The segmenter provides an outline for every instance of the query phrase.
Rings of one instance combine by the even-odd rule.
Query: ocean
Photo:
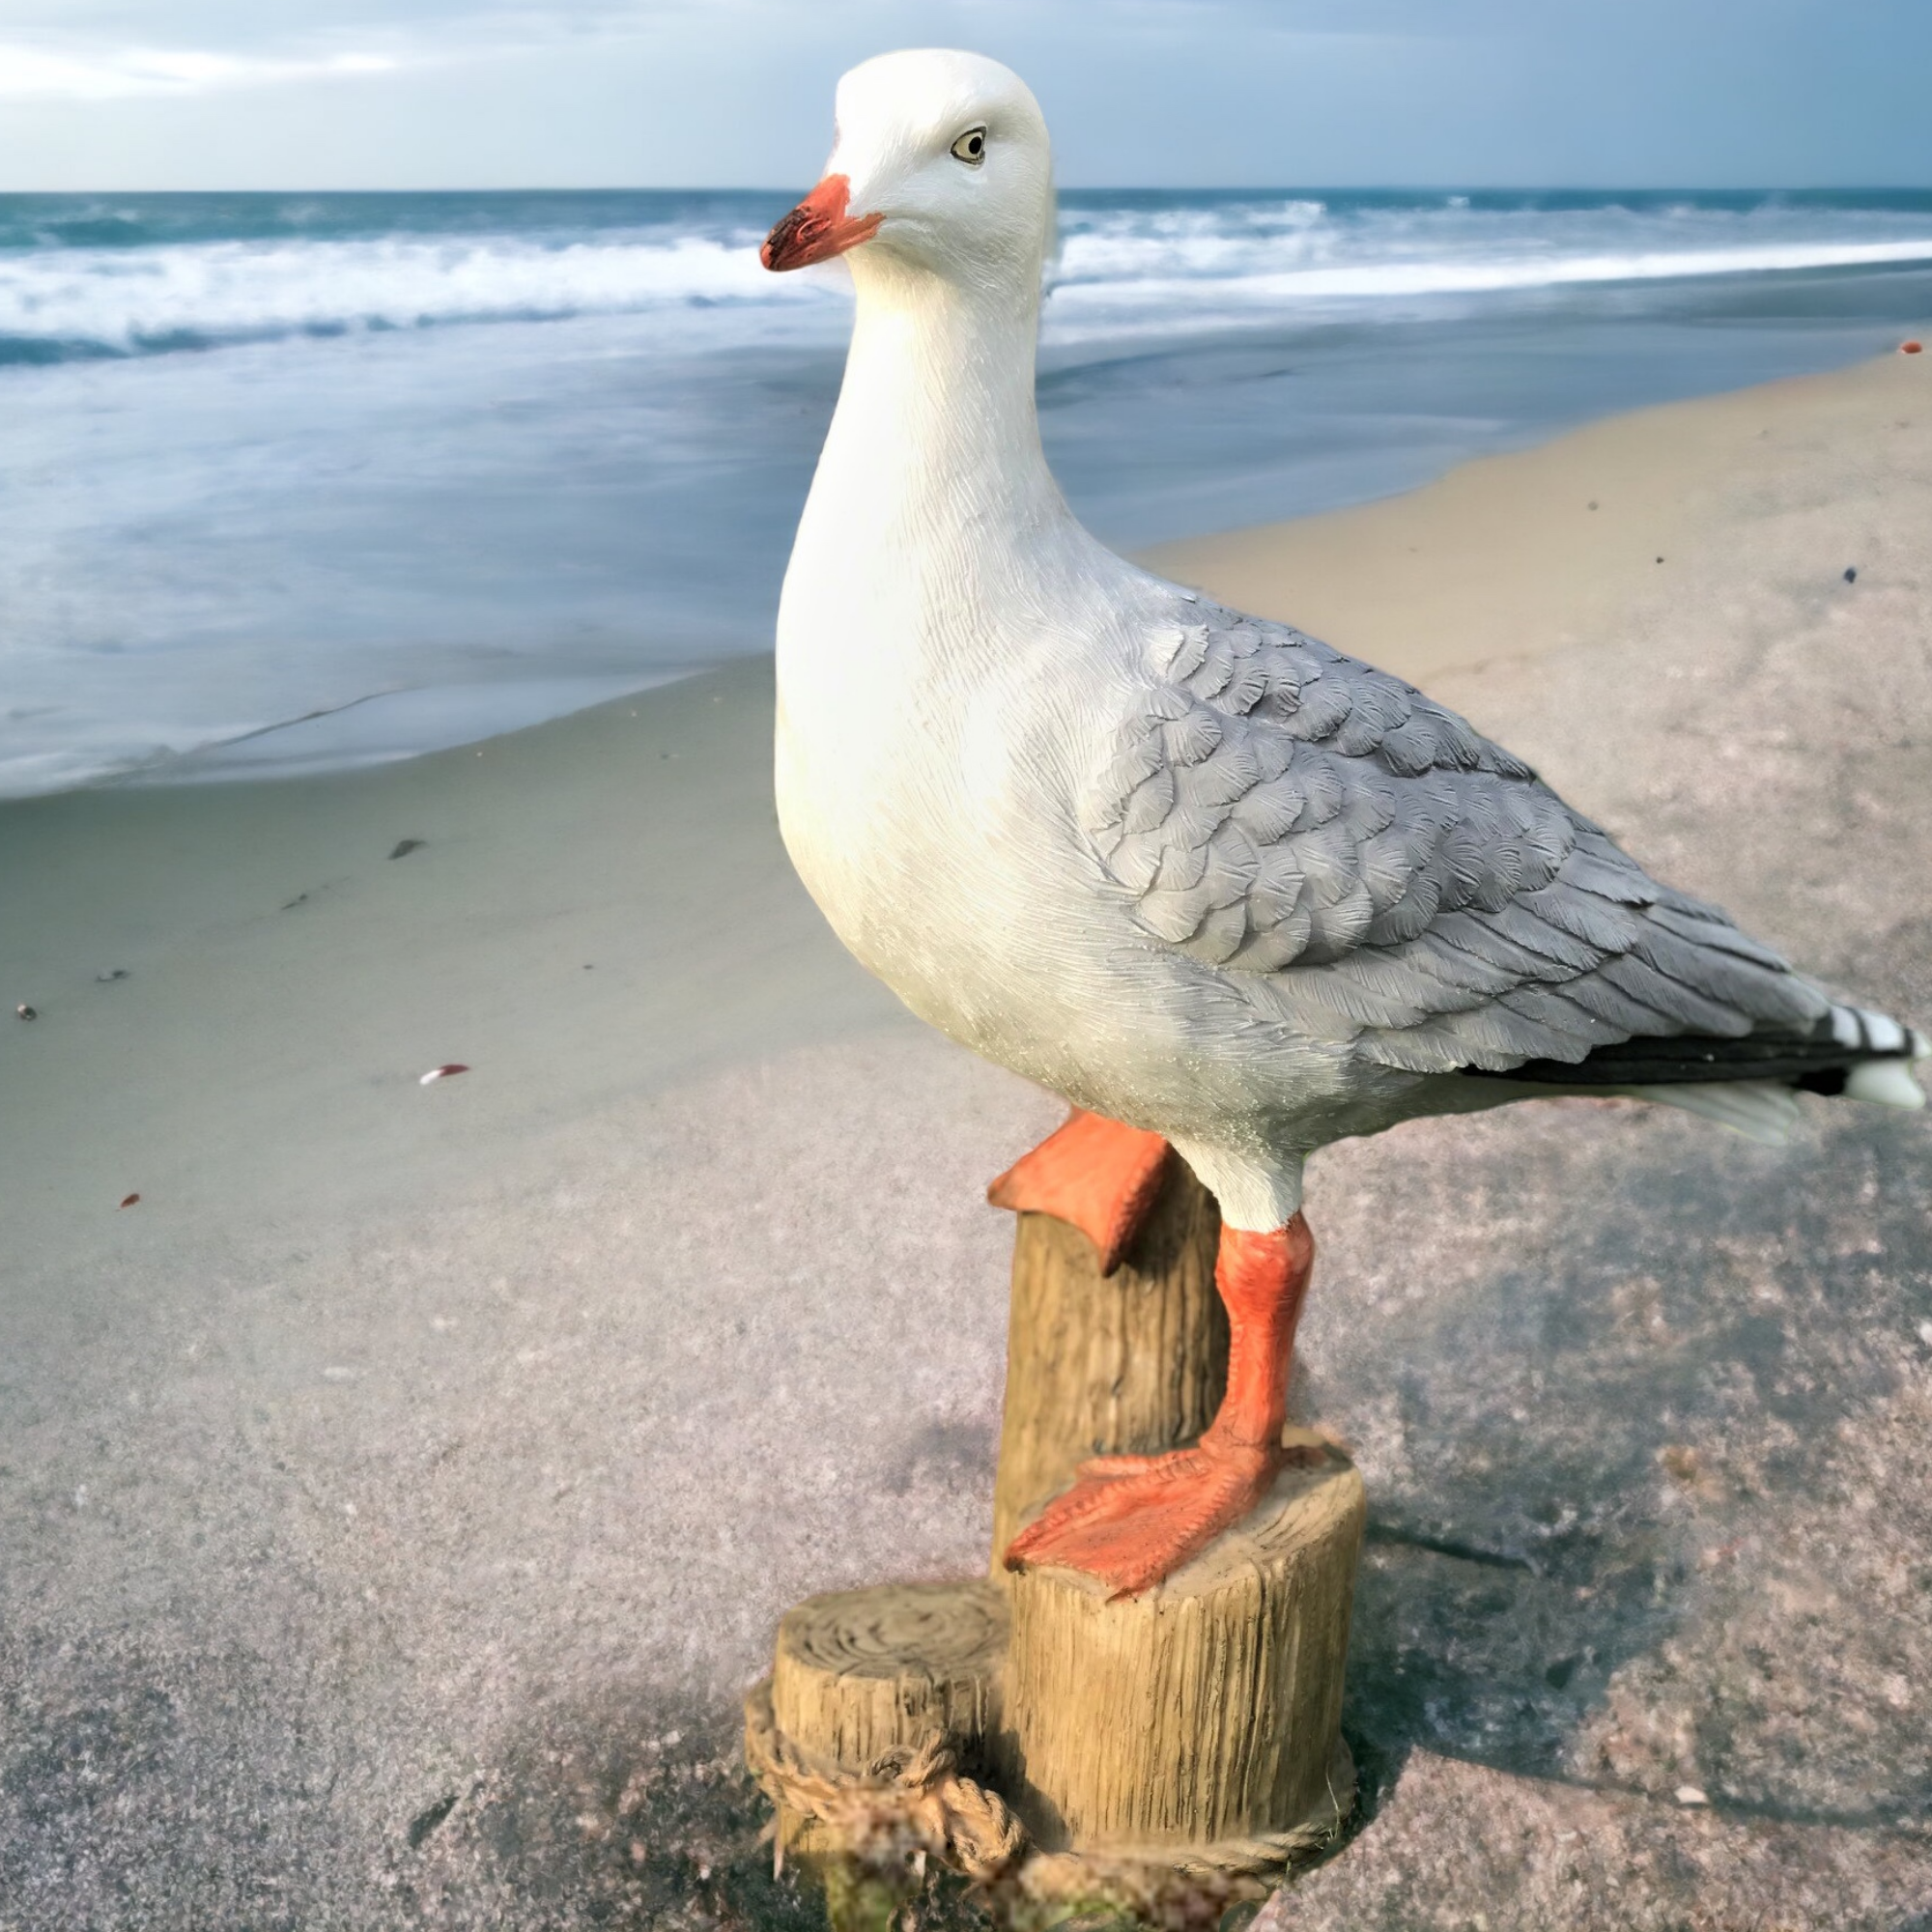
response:
[[[754,249],[789,193],[606,192],[0,196],[0,797],[96,783],[255,776],[350,766],[476,739],[767,647],[790,535],[838,386],[851,297],[840,268],[768,276]],[[1069,191],[1044,315],[1040,392],[1046,447],[1078,513],[1118,547],[1322,510],[1414,487],[1471,455],[1526,443],[1606,412],[1851,362],[1932,321],[1932,193],[1429,193]]]

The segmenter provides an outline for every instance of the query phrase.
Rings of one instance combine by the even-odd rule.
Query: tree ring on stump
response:
[[[773,1715],[781,1733],[798,1750],[826,1767],[863,1775],[896,1753],[917,1750],[938,1736],[950,1741],[965,1760],[977,1758],[980,1743],[998,1724],[1000,1672],[1009,1633],[1006,1593],[987,1579],[887,1584],[811,1597],[786,1612],[780,1624],[771,1689]]]

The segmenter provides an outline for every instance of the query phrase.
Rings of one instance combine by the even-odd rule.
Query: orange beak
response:
[[[875,233],[884,218],[880,213],[855,217],[848,215],[850,183],[846,175],[826,176],[804,200],[775,225],[760,250],[761,261],[769,270],[783,271],[829,260],[863,242]]]

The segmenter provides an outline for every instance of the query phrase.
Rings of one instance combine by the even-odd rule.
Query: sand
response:
[[[770,811],[770,665],[759,660],[477,747],[338,778],[86,792],[0,808],[0,995],[40,1014],[0,1028],[5,1239],[0,1322],[0,1926],[810,1924],[753,1842],[757,1811],[728,1769],[730,1702],[796,1596],[889,1573],[936,1575],[984,1560],[1009,1230],[978,1190],[1058,1115],[1054,1102],[926,1035],[843,957],[788,872]],[[1772,1152],[1669,1114],[1582,1101],[1407,1129],[1321,1157],[1309,1204],[1324,1250],[1293,1401],[1355,1444],[1374,1496],[1347,1716],[1371,1803],[1358,1835],[1291,1895],[1295,1925],[1904,1924],[1932,1905],[1931,1179],[1925,1120],[1821,1103],[1795,1147]],[[1415,676],[1525,754],[1640,854],[1869,1003],[1931,1016],[1932,368],[1890,357],[1861,369],[1617,419],[1348,515],[1167,550],[1161,566]]]

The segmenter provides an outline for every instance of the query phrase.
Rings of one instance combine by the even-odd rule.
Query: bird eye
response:
[[[986,150],[986,130],[984,127],[977,127],[964,133],[952,145],[951,152],[953,156],[969,166],[978,167],[983,162]]]

